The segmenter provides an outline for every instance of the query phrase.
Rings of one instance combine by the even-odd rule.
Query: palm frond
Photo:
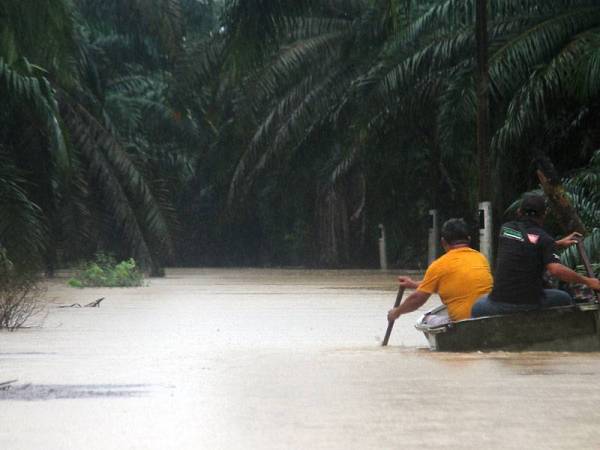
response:
[[[58,0],[50,2],[41,2],[7,0],[0,3],[0,56],[10,67],[24,57],[49,71],[64,84],[68,84],[73,80],[75,66],[72,57],[76,47],[74,36],[74,20],[71,2],[67,0]]]
[[[540,64],[545,64],[552,58],[579,33],[600,25],[600,6],[592,7],[563,12],[559,14],[540,18],[534,26],[527,27],[521,32],[506,40],[503,45],[494,51],[490,58],[490,75],[492,82],[495,86],[505,85],[514,86],[514,80],[526,80],[533,69]],[[510,81],[501,81],[511,77]]]
[[[355,75],[349,68],[343,67],[332,71],[323,79],[314,80],[314,84],[309,83],[299,84],[299,91],[295,91],[296,97],[300,101],[297,105],[290,101],[294,96],[285,98],[272,113],[267,117],[267,121],[260,127],[252,143],[239,160],[230,185],[229,198],[230,205],[237,198],[238,190],[243,181],[244,188],[248,189],[257,175],[276,157],[280,157],[283,152],[289,154],[294,150],[308,137],[319,123],[327,118],[331,111],[331,105],[336,103]],[[272,129],[272,143],[263,147],[259,145],[264,142],[264,136]],[[283,113],[280,118],[277,113]],[[301,91],[306,93],[300,96]]]
[[[268,66],[264,73],[258,74],[257,91],[252,101],[257,105],[271,98],[277,98],[291,86],[295,85],[304,73],[325,61],[340,58],[343,43],[349,36],[345,33],[333,33],[295,42],[283,50],[274,63]]]
[[[348,23],[360,16],[367,6],[367,2],[359,0],[338,0],[326,2],[319,0],[228,0],[225,7],[224,19],[224,28],[227,38],[227,45],[233,63],[241,72],[241,68],[259,66],[270,53],[294,37],[312,35],[325,25],[330,31],[344,22]],[[321,18],[315,21],[315,17]],[[252,35],[252,39],[247,38]]]
[[[47,132],[50,136],[53,150],[54,161],[61,170],[68,171],[69,159],[62,130],[59,120],[57,103],[54,90],[47,79],[42,76],[35,76],[29,75],[34,69],[25,58],[20,64],[28,74],[24,74],[9,65],[0,57],[0,93],[4,93],[5,99],[12,105],[27,105],[32,109],[33,113],[43,121]]]
[[[381,75],[379,80],[369,80],[370,84],[374,82],[378,85],[374,95],[383,100],[387,100],[388,104],[394,102],[397,96],[406,92],[423,77],[450,68],[462,58],[471,58],[474,42],[473,30],[464,30],[447,38],[436,41],[419,50],[396,66]]]
[[[91,170],[100,182],[106,198],[115,215],[116,222],[124,231],[131,244],[133,252],[140,261],[148,266],[152,264],[153,253],[150,243],[156,242],[166,252],[172,252],[170,228],[163,211],[143,176],[131,161],[116,139],[113,133],[109,132],[81,105],[72,106],[65,104],[65,121],[69,127],[78,147],[89,162]]]
[[[258,41],[264,43],[268,39],[277,38],[281,32],[286,30],[290,23],[315,9],[320,4],[320,0],[306,0],[302,1],[288,0],[228,0],[225,7],[224,23],[233,38],[245,38],[249,36],[255,36]]]
[[[530,129],[546,117],[547,107],[553,100],[562,101],[567,97],[572,97],[575,84],[571,82],[574,75],[574,71],[586,49],[588,41],[586,34],[576,36],[546,65],[540,67],[532,72],[528,79],[515,94],[508,107],[505,122],[492,138],[492,152],[499,156],[504,149],[519,148],[519,142],[523,136],[527,136]]]
[[[48,237],[47,230],[42,211],[36,204],[32,202],[27,192],[27,183],[24,178],[19,175],[19,170],[7,159],[1,156],[0,161],[0,248],[7,248],[9,259],[20,267],[39,268],[42,259],[45,251]]]
[[[600,27],[590,30],[587,34],[588,45],[581,57],[579,65],[575,68],[577,73],[576,78],[576,93],[581,102],[585,102],[596,97],[600,92]]]

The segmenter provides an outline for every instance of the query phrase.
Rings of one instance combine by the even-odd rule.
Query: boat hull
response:
[[[431,313],[440,312],[443,308],[438,308],[425,315],[417,324],[417,328],[425,334],[432,350],[450,352],[493,351],[577,351],[585,352],[600,351],[600,330],[599,305],[594,303],[568,306],[508,315],[485,317],[460,321],[438,326],[427,326],[425,318]]]

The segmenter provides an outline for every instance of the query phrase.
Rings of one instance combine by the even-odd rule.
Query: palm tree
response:
[[[13,193],[0,199],[3,218],[17,197],[21,202],[20,209],[37,232],[22,236],[23,241],[34,238],[38,255],[45,247],[47,264],[53,266],[59,250],[65,260],[82,257],[100,248],[121,250],[136,257],[143,266],[155,269],[172,253],[173,216],[163,173],[157,174],[155,169],[166,161],[166,148],[159,152],[158,129],[152,123],[164,123],[163,128],[171,126],[171,137],[182,130],[163,118],[175,116],[169,105],[168,71],[182,51],[180,3],[175,0],[157,2],[155,10],[135,1],[94,2],[78,1],[76,10],[68,0],[34,7],[29,2],[5,1],[0,7],[0,23],[3,31],[0,42],[0,93],[10,100],[0,107],[0,115],[6,118],[0,131],[0,155],[15,167],[0,176],[4,192]],[[20,219],[16,215],[3,222],[1,240],[10,240],[6,247],[28,249],[13,239]],[[170,159],[177,166],[179,159]]]
[[[228,199],[230,205],[239,205],[267,168],[275,166],[286,171],[285,164],[296,161],[306,164],[307,159],[299,154],[314,146],[319,148],[318,165],[308,168],[295,166],[300,178],[312,178],[311,195],[316,210],[315,223],[321,264],[333,265],[348,263],[352,258],[350,241],[364,241],[365,226],[363,205],[366,194],[363,169],[345,164],[355,147],[354,139],[342,131],[351,122],[341,115],[343,105],[348,102],[354,85],[374,64],[387,36],[392,33],[402,19],[397,13],[394,2],[379,2],[374,5],[359,1],[315,2],[270,2],[255,5],[250,2],[237,2],[228,14],[229,43],[239,73],[248,68],[242,82],[245,90],[257,94],[245,97],[247,114],[258,124],[248,146],[240,156],[229,188]],[[255,28],[258,32],[257,46],[240,38]],[[356,134],[368,124],[355,123]],[[271,8],[268,12],[260,9],[267,6]],[[301,196],[297,201],[305,203]]]
[[[74,73],[69,56],[76,45],[72,36],[73,29],[68,6],[64,1],[41,5],[33,10],[31,2],[8,2],[0,4],[0,27],[2,31],[0,42],[0,94],[5,100],[0,108],[0,156],[3,162],[0,204],[2,219],[0,241],[9,251],[8,256],[22,267],[41,259],[47,246],[48,217],[53,215],[52,193],[56,184],[64,178],[69,169],[69,154],[63,135],[55,90],[51,80],[69,85],[74,80]]]
[[[358,181],[350,181],[358,172],[366,175],[367,184],[377,182],[377,174],[367,172],[369,164],[378,158],[375,153],[393,138],[405,145],[412,155],[397,152],[389,157],[413,164],[417,174],[423,168],[421,155],[425,154],[435,187],[417,194],[413,204],[428,198],[433,205],[444,195],[452,209],[473,205],[478,168],[473,164],[475,151],[475,1],[450,0],[430,2],[425,11],[419,11],[408,26],[398,26],[391,18],[399,2],[289,2],[275,0],[268,2],[234,1],[228,26],[233,47],[252,29],[259,36],[254,46],[246,40],[241,47],[244,54],[253,56],[259,68],[244,77],[244,85],[257,93],[247,98],[257,122],[256,130],[237,165],[230,187],[229,202],[240,199],[266,169],[287,170],[294,154],[314,144],[317,136],[335,136],[320,151],[329,155],[324,165],[331,168],[315,180],[323,186],[324,208],[332,212],[331,201],[340,205],[338,213],[351,218],[355,210],[338,199],[348,200],[341,180],[357,187]],[[494,197],[501,211],[518,193],[530,188],[534,178],[527,176],[533,158],[543,149],[567,171],[588,161],[594,144],[583,149],[574,161],[565,161],[565,146],[580,145],[596,113],[597,81],[595,59],[599,6],[588,0],[546,2],[497,0],[490,3],[489,18],[491,118]],[[362,210],[363,201],[358,201],[356,211]],[[410,142],[421,141],[417,148]],[[531,136],[540,136],[534,144]],[[328,229],[336,229],[329,220]]]

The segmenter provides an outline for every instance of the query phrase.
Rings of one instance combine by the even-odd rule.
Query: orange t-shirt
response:
[[[431,264],[427,270],[423,280],[417,289],[430,294],[438,293],[443,303],[447,305],[450,318],[454,321],[471,318],[471,308],[477,299],[491,291],[493,282],[489,264],[485,256],[479,252],[468,247],[460,247],[449,251]]]

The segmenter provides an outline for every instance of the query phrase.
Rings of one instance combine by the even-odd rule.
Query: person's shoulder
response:
[[[526,234],[525,237],[528,242],[537,246],[547,247],[548,246],[554,246],[555,241],[551,235],[544,229],[542,225],[530,220],[525,220],[521,222],[521,223]]]
[[[510,229],[518,229],[521,227],[521,223],[519,221],[515,220],[510,220],[512,221],[508,221],[501,224],[500,229],[502,230],[507,228]]]
[[[460,255],[457,256],[457,252],[447,252],[440,256],[432,262],[427,271],[436,272],[443,272],[448,270],[448,268],[454,265],[458,259],[461,259]]]
[[[489,262],[487,257],[481,252],[477,250],[470,247],[468,247],[462,252],[461,256],[463,260],[472,261],[477,261],[481,263],[484,263],[489,266]]]
[[[465,253],[472,256],[482,257],[485,258],[485,255],[481,252],[480,251],[470,247],[467,249],[465,249]]]
[[[439,270],[447,264],[448,259],[448,255],[449,254],[445,253],[434,260],[428,267],[426,272],[434,272]]]
[[[446,254],[440,256],[431,262],[427,269],[428,270],[435,268],[444,263]]]
[[[522,242],[525,240],[523,233],[524,228],[522,223],[518,221],[514,220],[503,223],[500,228],[499,237],[508,240],[514,240]]]

